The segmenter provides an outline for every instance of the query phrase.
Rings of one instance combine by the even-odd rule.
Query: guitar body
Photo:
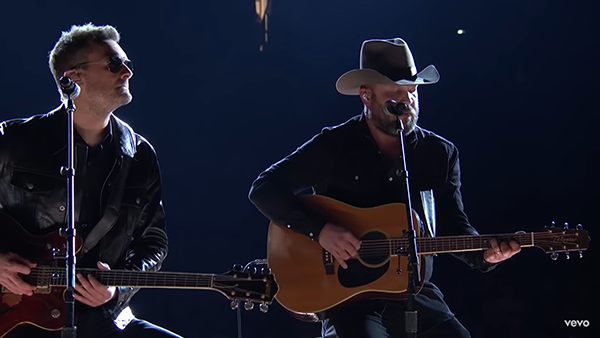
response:
[[[352,298],[364,296],[375,298],[404,298],[408,283],[408,260],[406,256],[390,255],[392,249],[379,256],[361,257],[348,261],[348,269],[344,269],[320,246],[318,242],[275,223],[271,223],[268,232],[267,254],[269,266],[272,270],[279,288],[276,298],[288,310],[298,313],[320,313]],[[347,228],[358,238],[371,240],[406,237],[404,233],[407,229],[405,205],[400,203],[388,204],[371,208],[358,208],[324,196],[311,195],[302,197],[303,201],[309,209],[324,215],[329,221]],[[413,211],[414,225],[419,224],[418,215]],[[382,246],[388,245],[382,242]]]
[[[0,303],[0,337],[4,337],[4,335],[19,325],[34,325],[44,329],[53,331],[60,330],[64,325],[66,321],[65,316],[66,307],[63,299],[64,287],[53,287],[48,294],[43,294],[37,293],[32,296],[22,296],[9,293],[2,293],[2,299]]]
[[[6,333],[18,325],[25,324],[34,325],[47,330],[58,330],[64,327],[66,310],[64,299],[65,287],[55,286],[36,289],[34,296],[18,295],[13,294],[3,288],[0,301],[0,337],[4,337]],[[18,222],[8,215],[0,212],[0,221],[3,231],[3,239],[0,247],[36,262],[40,265],[56,266],[60,261],[64,267],[64,260],[54,258],[53,252],[63,256],[66,249],[65,239],[59,236],[56,231],[45,235],[37,236],[30,234],[20,226]],[[81,247],[81,240],[77,238],[77,248]]]
[[[408,284],[408,256],[409,241],[406,234],[408,228],[405,204],[394,203],[368,208],[358,208],[325,196],[310,195],[300,197],[306,208],[321,215],[330,222],[346,227],[361,241],[358,257],[347,261],[348,269],[341,268],[331,255],[316,242],[279,224],[271,223],[269,227],[267,249],[268,262],[279,288],[276,297],[281,305],[287,309],[302,316],[319,313],[358,298],[380,299],[405,298]],[[489,248],[492,240],[515,241],[522,247],[539,247],[555,261],[563,253],[568,260],[570,252],[577,252],[581,258],[591,239],[580,223],[575,229],[551,226],[540,232],[482,235],[457,235],[437,237],[419,237],[419,226],[416,226],[416,241],[420,257],[444,253],[481,251]],[[425,271],[424,264],[420,264],[419,271],[422,281]],[[412,216],[415,225],[421,224],[414,210]]]
[[[5,336],[18,325],[33,325],[49,331],[61,330],[66,322],[65,286],[67,281],[64,256],[67,241],[56,232],[40,236],[35,236],[29,233],[13,218],[0,212],[0,226],[4,234],[0,239],[0,247],[2,251],[15,253],[37,263],[29,275],[21,275],[22,279],[35,286],[36,290],[32,296],[23,296],[12,294],[3,287],[0,294],[0,338]],[[99,282],[107,286],[120,286],[136,288],[150,288],[204,290],[218,291],[232,301],[230,306],[237,307],[243,302],[245,308],[250,309],[257,303],[261,312],[266,312],[278,289],[273,277],[270,273],[265,260],[260,259],[249,262],[244,266],[236,265],[233,270],[222,274],[151,271],[114,270],[102,271],[95,269],[77,267],[77,273],[94,276]],[[76,247],[78,252],[83,242],[76,237]]]

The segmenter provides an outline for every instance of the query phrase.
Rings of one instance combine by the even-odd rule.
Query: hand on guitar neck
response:
[[[514,255],[521,251],[519,243],[514,240],[506,241],[501,241],[500,243],[495,239],[490,239],[490,248],[484,251],[484,260],[491,264],[496,264],[508,259]]]
[[[106,286],[99,282],[94,276],[77,273],[77,278],[78,282],[75,289],[76,292],[75,299],[80,302],[92,307],[97,307],[106,303],[115,297],[116,293],[116,287],[112,286]],[[97,262],[98,269],[101,271],[109,271],[110,269],[109,265],[101,262]]]
[[[36,288],[22,280],[19,274],[27,275],[31,273],[31,269],[38,265],[14,253],[0,253],[0,284],[11,292],[18,295],[27,295],[31,296]]]
[[[360,249],[361,242],[347,229],[341,226],[328,222],[322,229],[319,235],[318,242],[324,249],[331,253],[342,268],[347,269],[347,265],[346,260],[357,257],[358,250]]]

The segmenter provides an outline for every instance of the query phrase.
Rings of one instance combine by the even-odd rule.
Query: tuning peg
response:
[[[583,253],[580,249],[578,252],[579,252],[579,258],[583,258]]]
[[[258,270],[256,266],[251,266],[253,267],[249,268],[249,273],[253,275],[256,275],[258,271]]]
[[[565,222],[563,226],[565,230],[566,229],[569,229],[569,223]]]
[[[230,306],[232,310],[236,310],[239,306],[239,300],[232,300],[230,304]]]
[[[246,301],[244,304],[244,309],[250,311],[248,310],[252,310],[254,307],[254,303],[251,301]]]
[[[259,310],[263,313],[264,313],[268,312],[269,308],[269,305],[263,302],[259,304]]]
[[[234,264],[232,268],[233,271],[237,272],[241,272],[243,268],[243,266],[239,264]]]
[[[581,224],[577,224],[576,227],[577,230],[582,230],[583,229],[583,225]]]
[[[553,252],[550,254],[550,258],[555,261],[557,260],[559,255],[557,254],[559,253]]]
[[[567,260],[571,259],[570,258],[570,255],[568,251],[566,251],[565,254]]]
[[[271,269],[268,267],[265,267],[261,268],[261,274],[264,275],[270,275],[271,273]]]

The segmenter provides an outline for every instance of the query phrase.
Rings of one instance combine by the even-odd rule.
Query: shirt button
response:
[[[28,182],[26,183],[26,187],[28,190],[32,190],[34,188],[34,184],[30,182]]]
[[[392,182],[390,181],[393,181],[393,177],[389,177],[388,180],[388,181]]]
[[[141,204],[141,200],[138,196],[135,201],[136,204],[139,205]]]
[[[358,181],[359,180],[359,176],[357,174],[354,178],[354,180]]]

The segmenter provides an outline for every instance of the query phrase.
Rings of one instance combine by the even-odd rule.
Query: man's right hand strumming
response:
[[[321,230],[318,241],[323,248],[332,254],[338,263],[345,269],[348,267],[346,262],[348,259],[357,257],[358,250],[360,249],[361,242],[346,228],[328,222]]]
[[[19,295],[33,295],[35,287],[23,281],[19,275],[20,274],[26,275],[30,274],[32,268],[38,265],[14,253],[0,253],[0,284],[13,293]]]

